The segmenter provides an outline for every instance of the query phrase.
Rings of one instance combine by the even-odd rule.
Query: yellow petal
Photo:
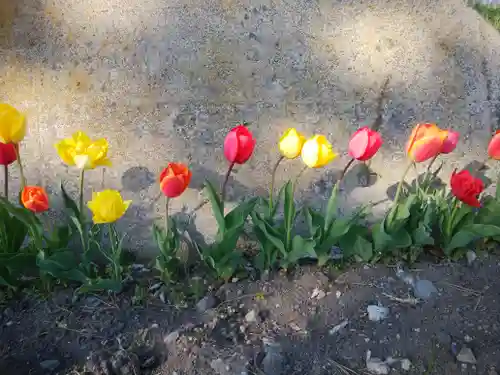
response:
[[[318,164],[319,152],[319,145],[316,140],[316,136],[312,137],[304,143],[301,153],[302,160],[307,166],[311,168],[315,168]]]
[[[294,128],[290,128],[284,133],[279,142],[279,150],[283,156],[289,159],[293,159],[297,157],[301,154],[301,151],[305,141],[305,137],[301,134]]]
[[[88,202],[88,206],[93,214],[93,220],[95,224],[111,223],[116,221],[123,216],[131,203],[131,201],[126,201],[124,202],[119,192],[115,190],[106,190],[98,193],[94,193],[92,201]]]
[[[74,164],[75,164],[77,168],[82,169],[87,168],[89,164],[90,160],[88,156],[86,155],[75,155],[73,159],[74,159]]]
[[[322,167],[326,165],[335,159],[337,155],[333,152],[333,150],[332,146],[325,136],[322,135],[317,138],[317,140],[319,144],[319,158],[318,167]]]
[[[55,148],[59,156],[65,164],[72,166],[75,165],[74,156],[74,148],[67,139],[59,142],[55,144]]]
[[[3,143],[20,143],[24,139],[26,132],[26,120],[25,116],[16,109],[8,104],[0,103],[0,141]]]

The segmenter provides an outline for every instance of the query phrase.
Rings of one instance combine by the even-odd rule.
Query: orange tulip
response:
[[[48,195],[42,187],[36,186],[27,186],[22,190],[21,199],[22,203],[24,207],[33,212],[38,213],[43,212],[49,209],[49,204]]]
[[[443,145],[448,135],[448,131],[442,130],[435,124],[426,123],[424,124],[418,124],[413,130],[410,136],[406,149],[409,158],[415,162],[422,162],[430,159],[440,154],[443,148]]]
[[[160,177],[160,187],[164,195],[170,198],[174,198],[180,196],[187,188],[191,180],[192,174],[188,167],[181,163],[169,163],[165,169],[161,172]]]

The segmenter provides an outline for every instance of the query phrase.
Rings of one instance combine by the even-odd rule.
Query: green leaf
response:
[[[295,235],[292,240],[291,250],[289,254],[287,255],[286,260],[288,264],[295,264],[298,260],[303,259],[317,259],[316,253],[314,249],[315,245],[315,241],[311,239],[305,239],[299,235]]]
[[[316,228],[313,223],[313,220],[311,212],[312,210],[308,207],[304,206],[302,209],[303,216],[311,237],[313,237],[314,236],[316,232]]]
[[[251,214],[252,221],[254,225],[258,227],[258,228],[263,234],[281,253],[285,255],[286,253],[285,246],[282,240],[277,236],[273,233],[271,233],[265,221],[261,218],[259,214],[254,211]]]
[[[61,190],[65,207],[70,211],[70,215],[74,216],[80,220],[80,212],[78,207],[76,203],[70,196],[67,192],[62,181],[60,182]]]
[[[273,208],[271,214],[271,218],[274,218],[276,215],[276,213],[285,194],[285,190],[286,184],[282,186],[281,187],[278,193],[278,194],[275,198],[275,200],[273,204]]]
[[[326,211],[325,219],[324,228],[325,233],[329,231],[330,227],[335,219],[335,218],[337,214],[337,197],[339,189],[339,183],[337,182],[332,190],[328,203]]]
[[[431,232],[423,223],[419,223],[417,227],[412,234],[413,244],[416,245],[422,245],[420,246],[429,245],[434,245],[434,240]]]
[[[459,248],[465,247],[471,242],[478,239],[485,238],[500,236],[500,227],[492,225],[472,224],[465,227],[453,236],[449,244],[444,249],[445,253],[449,255],[452,250]]]
[[[243,227],[250,213],[254,208],[257,202],[257,198],[253,198],[248,201],[242,203],[237,206],[230,212],[226,215],[225,220],[225,226],[226,230],[228,230],[237,227]]]
[[[285,186],[284,206],[285,226],[285,231],[287,232],[291,230],[296,213],[294,198],[294,194],[293,183],[289,180]]]
[[[213,213],[218,225],[220,233],[225,231],[225,226],[224,213],[223,206],[218,194],[213,186],[207,179],[205,182],[205,190],[208,198],[211,203]]]
[[[118,293],[122,290],[122,283],[119,281],[111,279],[97,279],[92,281],[88,284],[82,285],[78,290],[79,293],[86,293],[94,291],[109,291],[113,292]]]
[[[495,195],[495,199],[498,201],[500,201],[500,175],[497,181]]]
[[[352,251],[353,254],[360,257],[363,261],[368,262],[372,259],[373,255],[373,247],[372,243],[363,237],[362,236],[358,236],[355,241]]]

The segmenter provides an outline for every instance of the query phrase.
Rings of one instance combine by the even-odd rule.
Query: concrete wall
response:
[[[61,177],[75,189],[78,175],[60,163],[52,143],[81,128],[96,137],[108,137],[114,168],[89,172],[89,192],[102,186],[120,189],[134,203],[123,224],[137,249],[148,248],[150,222],[163,211],[162,203],[153,201],[159,192],[155,177],[167,161],[189,162],[194,174],[192,187],[172,205],[175,211],[191,211],[201,199],[200,190],[205,177],[220,181],[227,167],[221,149],[226,132],[239,121],[248,121],[259,142],[254,157],[234,175],[229,196],[232,201],[243,196],[265,192],[271,168],[277,156],[275,144],[281,132],[293,125],[308,134],[325,133],[344,156],[327,168],[306,173],[300,185],[302,198],[320,207],[346,160],[345,153],[348,137],[358,126],[372,123],[381,84],[391,75],[381,128],[386,144],[371,166],[382,175],[370,190],[350,183],[344,204],[346,209],[366,201],[384,199],[387,187],[398,180],[406,159],[402,148],[411,127],[416,121],[431,121],[462,131],[463,141],[450,160],[449,168],[463,166],[473,159],[482,160],[491,132],[498,127],[500,111],[499,96],[500,34],[460,0],[431,1],[375,0],[369,2],[308,0],[83,0],[0,0],[0,98],[28,113],[30,133],[22,150],[30,182],[45,184],[56,195]],[[213,235],[215,226],[208,207],[201,208],[195,219],[200,231]],[[297,160],[278,176],[281,181],[302,168]]]

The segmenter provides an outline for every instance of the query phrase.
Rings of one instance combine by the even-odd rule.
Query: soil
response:
[[[329,275],[314,267],[303,267],[291,274],[275,274],[265,281],[233,280],[192,307],[180,308],[149,295],[134,305],[134,290],[119,296],[90,295],[75,300],[72,289],[60,289],[48,296],[33,295],[5,303],[0,320],[0,374],[143,374],[172,375],[309,374],[367,374],[366,352],[385,361],[388,357],[392,374],[496,374],[495,367],[500,368],[500,257],[485,254],[469,264],[461,263],[437,264],[423,263],[408,271],[417,280],[430,280],[438,290],[429,299],[417,301],[409,284],[396,275],[396,267],[380,265],[355,268],[345,272],[333,272]],[[388,317],[380,321],[369,321],[367,311],[368,305],[380,305],[389,309]],[[472,363],[457,362],[457,355],[462,349],[473,353]],[[402,359],[411,368],[402,370]]]

